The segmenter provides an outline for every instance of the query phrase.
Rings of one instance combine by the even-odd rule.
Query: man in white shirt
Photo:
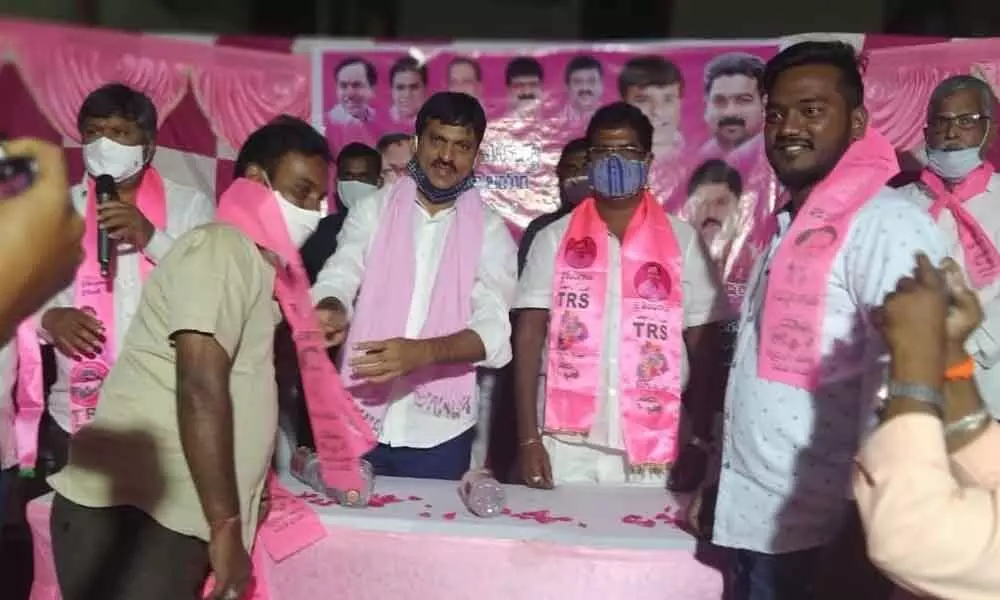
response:
[[[87,174],[84,182],[71,189],[73,206],[88,222],[87,236],[92,240],[98,235],[97,226],[107,231],[116,248],[110,294],[113,298],[113,323],[103,323],[90,307],[93,301],[82,304],[79,287],[81,274],[41,312],[41,336],[56,348],[57,377],[48,400],[48,416],[43,420],[41,436],[42,449],[51,453],[50,469],[57,472],[65,464],[67,439],[80,424],[73,417],[72,388],[85,383],[75,383],[75,373],[101,355],[106,344],[110,344],[116,355],[141,299],[144,272],[163,259],[177,238],[192,228],[213,220],[215,202],[202,192],[164,179],[150,163],[155,151],[157,120],[156,108],[147,96],[121,84],[109,84],[94,91],[85,100],[78,115],[78,126],[84,146],[83,153]],[[95,210],[97,200],[87,190],[94,190],[93,179],[107,174],[115,179],[118,197],[107,201],[97,211],[96,219],[87,220],[86,215]],[[150,188],[162,189],[161,208],[163,223],[153,226],[157,217],[143,213],[143,199]],[[95,398],[103,379],[85,382],[97,386],[93,391]],[[105,340],[106,331],[114,331],[114,339]],[[113,363],[116,356],[105,357]]]
[[[984,310],[984,317],[980,326],[967,340],[967,350],[976,362],[976,380],[984,400],[994,417],[1000,417],[1000,317],[1000,271],[989,260],[983,261],[977,253],[988,259],[1000,239],[1000,178],[984,160],[996,137],[996,97],[987,83],[973,76],[959,75],[944,80],[932,93],[928,107],[925,134],[928,163],[919,181],[900,189],[922,208],[931,211],[948,244],[949,253],[968,272]]]
[[[768,63],[761,84],[766,98],[765,141],[768,160],[790,197],[778,216],[776,231],[749,279],[725,401],[722,461],[713,534],[713,543],[734,550],[731,574],[735,600],[812,599],[814,577],[836,561],[822,552],[841,535],[851,514],[850,479],[862,432],[873,422],[877,389],[883,381],[885,348],[868,315],[911,269],[915,254],[922,251],[936,264],[946,256],[943,241],[929,217],[885,184],[899,168],[890,145],[868,127],[862,81],[853,47],[839,42],[807,42],[789,47]],[[827,253],[823,272],[807,277],[814,287],[794,286],[803,276],[794,266],[808,263],[824,251],[816,246],[798,245],[807,237],[810,243],[841,243]],[[839,219],[835,235],[804,235],[793,230],[817,219]],[[836,598],[885,597],[884,582],[876,581],[869,595],[833,594]],[[857,158],[858,149],[879,148],[879,164]],[[837,210],[841,189],[851,190],[850,210]],[[840,578],[839,584],[856,584],[865,574],[861,569]],[[804,306],[813,321],[794,320],[790,315]],[[809,361],[806,372],[795,371],[780,360],[796,365]],[[782,326],[798,328],[780,336]],[[810,379],[808,383],[788,383],[793,379]]]
[[[349,321],[350,335],[345,346],[342,377],[379,436],[379,445],[368,456],[378,475],[458,480],[468,468],[480,404],[475,368],[501,368],[511,359],[509,309],[516,283],[516,248],[503,219],[483,204],[473,185],[473,169],[487,122],[482,108],[470,95],[442,91],[430,98],[416,115],[417,149],[406,175],[352,210],[342,228],[337,250],[320,273],[312,292],[333,346],[343,341]]]
[[[711,379],[720,380],[722,373],[709,371],[719,352],[717,330],[708,325],[730,317],[721,282],[692,226],[664,213],[656,201],[643,208],[649,194],[645,189],[654,126],[638,108],[622,102],[600,108],[589,123],[587,134],[589,157],[588,170],[594,197],[539,232],[532,245],[518,286],[515,371],[522,478],[528,486],[546,488],[565,483],[664,483],[667,465],[650,469],[651,463],[638,464],[627,451],[629,434],[626,425],[634,408],[627,402],[626,380],[617,374],[627,372],[627,354],[640,354],[651,337],[630,334],[637,323],[645,327],[644,319],[621,319],[630,298],[622,282],[626,270],[622,247],[626,229],[645,210],[659,211],[670,230],[656,235],[673,235],[678,254],[683,303],[676,314],[678,331],[684,331],[677,365],[667,358],[667,370],[676,369],[685,404],[720,405],[723,386],[712,390]],[[556,430],[542,404],[549,400],[545,365],[552,365],[549,331],[550,313],[559,309],[552,298],[563,295],[556,287],[563,277],[586,278],[587,272],[559,274],[559,257],[573,222],[586,203],[593,203],[608,231],[607,271],[597,392],[592,423],[586,433],[568,434]],[[608,190],[599,172],[603,163],[620,160],[645,167],[636,169],[630,184],[619,190]],[[655,257],[643,255],[641,273],[655,272],[659,290],[670,283],[664,268],[655,264]],[[670,430],[656,433],[678,448],[678,428]],[[641,225],[653,231],[658,221],[647,216]],[[689,380],[689,362],[701,371]],[[545,413],[544,426],[539,428],[540,413]],[[710,432],[705,428],[697,434],[707,437]],[[638,284],[639,296],[647,286]],[[646,294],[650,301],[663,299]],[[639,249],[625,247],[632,254]],[[656,244],[667,244],[661,237]]]

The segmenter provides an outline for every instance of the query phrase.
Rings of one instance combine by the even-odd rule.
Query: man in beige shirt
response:
[[[240,598],[250,580],[249,548],[253,538],[277,425],[277,397],[272,354],[274,329],[282,317],[274,299],[275,259],[237,228],[217,223],[202,226],[181,237],[150,277],[118,359],[106,381],[94,420],[72,439],[68,466],[48,481],[56,491],[51,522],[54,558],[63,600],[185,600],[198,598],[210,567],[218,583],[213,598]],[[271,187],[293,243],[300,245],[319,223],[321,203],[327,193],[329,150],[325,139],[304,122],[284,116],[252,134],[238,155],[235,174]]]
[[[867,536],[867,548],[873,562],[896,582],[920,596],[953,600],[986,600],[1000,597],[1000,512],[997,499],[1000,488],[1000,470],[996,463],[1000,447],[1000,431],[983,404],[973,379],[974,363],[965,350],[965,342],[984,316],[975,294],[962,281],[961,272],[952,260],[939,272],[923,256],[914,276],[900,281],[895,292],[887,297],[880,321],[892,354],[890,393],[883,410],[883,423],[864,446],[858,458],[853,487]],[[946,285],[953,299],[949,311]]]

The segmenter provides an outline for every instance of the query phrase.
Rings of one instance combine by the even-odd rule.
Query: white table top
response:
[[[696,539],[673,525],[670,520],[680,518],[687,498],[672,495],[662,488],[629,486],[562,486],[554,490],[535,490],[520,486],[505,486],[509,513],[488,519],[476,517],[466,510],[458,495],[456,482],[382,477],[376,480],[374,505],[366,508],[346,508],[335,505],[317,505],[318,496],[310,503],[326,525],[378,531],[545,541],[571,545],[611,548],[676,550],[694,551]],[[282,476],[282,482],[295,496],[311,492],[310,488],[288,476]],[[540,522],[553,517],[563,517],[560,521]]]

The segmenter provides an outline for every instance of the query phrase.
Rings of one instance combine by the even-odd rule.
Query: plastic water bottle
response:
[[[506,506],[506,499],[503,487],[494,478],[491,471],[487,469],[476,469],[466,473],[461,480],[459,486],[459,495],[468,510],[474,515],[485,518],[494,517],[502,513]]]
[[[364,460],[360,460],[360,466],[363,485],[361,490],[337,490],[326,485],[322,478],[319,457],[313,450],[305,447],[299,447],[292,456],[290,463],[290,472],[294,477],[314,490],[330,498],[334,499],[343,506],[356,507],[368,506],[374,487],[374,471],[370,463]]]
[[[360,463],[360,469],[362,481],[362,489],[358,490],[337,490],[335,496],[339,504],[348,507],[363,507],[368,506],[374,489],[375,476],[373,466],[367,461],[361,458]]]
[[[331,498],[335,498],[335,491],[327,487],[322,479],[318,457],[315,452],[306,447],[300,447],[295,450],[290,460],[290,473],[297,479],[314,490]]]

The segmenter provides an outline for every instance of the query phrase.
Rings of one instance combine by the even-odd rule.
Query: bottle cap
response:
[[[354,506],[360,503],[361,497],[361,493],[357,490],[349,490],[344,493],[343,497],[343,501],[344,505],[349,506]]]

